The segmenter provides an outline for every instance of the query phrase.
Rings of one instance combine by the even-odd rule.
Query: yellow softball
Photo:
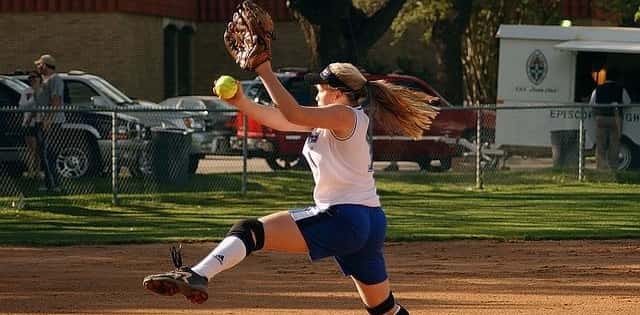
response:
[[[228,99],[233,98],[236,94],[238,90],[238,84],[237,80],[232,77],[228,75],[222,75],[215,81],[214,86],[214,93],[223,99]]]

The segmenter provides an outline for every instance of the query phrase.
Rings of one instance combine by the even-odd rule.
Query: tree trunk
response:
[[[332,62],[349,62],[357,65],[363,63],[368,51],[388,29],[402,7],[407,0],[388,0],[374,15],[368,16],[361,10],[355,7],[350,0],[289,0],[287,3],[293,14],[294,18],[298,21],[302,28],[313,59],[310,63],[311,67],[315,69],[323,67]]]
[[[448,16],[435,22],[432,31],[432,46],[434,49],[436,63],[430,71],[435,75],[433,82],[434,88],[442,93],[445,98],[451,103],[455,105],[462,105],[464,98],[463,69],[461,56],[463,56],[463,38],[465,31],[470,19],[472,4],[472,0],[455,0],[453,6],[449,12]]]

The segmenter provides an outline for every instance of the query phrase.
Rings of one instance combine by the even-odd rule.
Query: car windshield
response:
[[[134,104],[134,102],[122,92],[113,86],[108,82],[102,79],[96,78],[89,79],[93,85],[114,101],[119,104]]]
[[[19,80],[10,78],[5,78],[4,81],[6,84],[6,85],[15,90],[21,93],[23,93],[29,86],[23,82]]]

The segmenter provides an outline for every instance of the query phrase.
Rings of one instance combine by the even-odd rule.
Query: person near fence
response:
[[[623,119],[623,108],[612,106],[612,104],[630,104],[631,100],[629,95],[625,88],[617,81],[619,78],[619,70],[613,67],[606,70],[606,79],[603,84],[596,86],[591,95],[589,103],[603,106],[594,106],[593,110],[596,127],[596,163],[598,169],[609,169],[616,170],[618,165],[618,158],[622,127]]]
[[[45,54],[34,61],[37,71],[43,78],[42,88],[37,95],[38,107],[53,110],[50,112],[43,113],[41,121],[36,129],[42,130],[42,132],[37,134],[38,142],[42,164],[45,175],[45,180],[47,188],[51,191],[60,192],[60,182],[59,175],[55,168],[54,151],[59,149],[59,138],[61,126],[65,121],[65,115],[63,111],[64,87],[63,79],[56,72],[56,61],[51,55]]]
[[[332,63],[319,74],[306,77],[308,81],[316,87],[318,107],[301,107],[280,82],[272,69],[270,60],[255,68],[276,106],[263,106],[248,99],[241,90],[228,102],[261,123],[277,130],[310,132],[303,150],[315,180],[314,204],[306,208],[274,213],[260,218],[246,219],[235,224],[226,236],[211,253],[193,267],[183,266],[178,250],[173,253],[174,263],[178,269],[171,272],[148,276],[142,282],[146,288],[158,294],[173,295],[181,291],[193,303],[202,303],[208,298],[207,284],[219,273],[236,265],[252,252],[262,250],[307,254],[312,261],[333,256],[345,275],[351,277],[369,314],[409,314],[404,308],[396,303],[390,288],[383,253],[386,225],[386,218],[377,193],[373,173],[369,121],[374,120],[392,134],[420,137],[437,115],[437,109],[425,103],[431,96],[382,81],[368,81],[356,67],[347,63]]]
[[[37,178],[40,176],[40,157],[37,139],[37,126],[40,122],[41,113],[35,112],[24,112],[23,115],[22,126],[24,130],[26,148],[27,148],[26,154],[27,176]],[[42,78],[38,72],[30,72],[28,75],[29,88],[21,95],[19,102],[19,107],[22,109],[35,109],[37,106],[36,96],[40,91],[42,87]]]

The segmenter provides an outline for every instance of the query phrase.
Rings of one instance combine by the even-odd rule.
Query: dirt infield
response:
[[[0,266],[4,277],[0,284],[0,314],[322,314],[365,314],[351,282],[341,275],[331,258],[311,265],[304,256],[263,253],[255,254],[233,270],[218,276],[210,285],[210,299],[204,305],[192,305],[179,296],[170,298],[153,295],[142,288],[141,281],[145,275],[171,269],[167,244],[146,245],[36,248],[24,247],[0,247]],[[400,243],[388,244],[386,250],[390,275],[397,298],[414,314],[640,314],[640,241],[571,241],[517,242],[467,241]],[[213,243],[185,244],[185,263],[191,263],[208,252]]]

